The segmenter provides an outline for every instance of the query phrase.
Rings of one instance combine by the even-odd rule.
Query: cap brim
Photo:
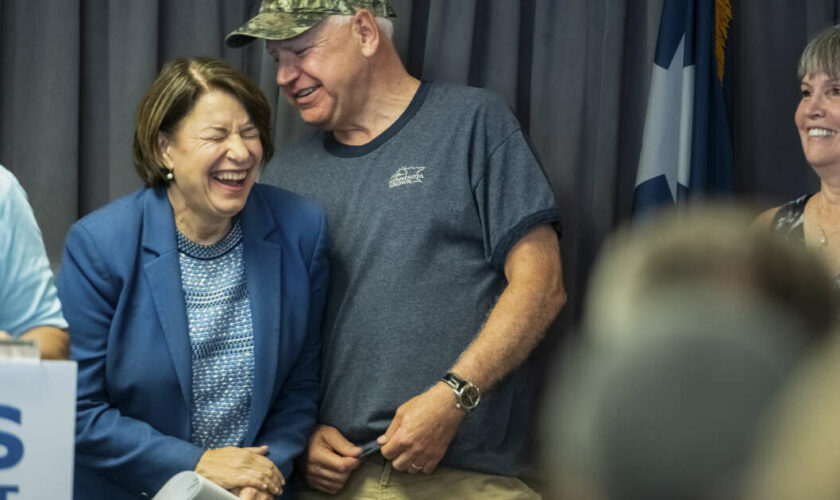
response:
[[[308,30],[326,17],[329,13],[297,13],[275,12],[265,12],[259,14],[238,29],[226,36],[225,41],[226,45],[232,48],[237,48],[248,44],[256,38],[271,40],[282,40],[294,37]]]

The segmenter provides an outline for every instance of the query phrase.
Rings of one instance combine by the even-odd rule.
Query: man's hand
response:
[[[264,456],[269,451],[267,446],[245,448],[229,447],[208,450],[204,452],[194,470],[215,483],[228,490],[248,487],[277,495],[281,495],[285,481],[282,475],[273,462]],[[261,498],[257,496],[243,498]]]
[[[336,428],[325,425],[318,425],[314,431],[301,461],[306,480],[310,487],[331,494],[339,492],[345,485],[352,471],[359,467],[362,462],[358,457],[362,450],[346,439]]]
[[[235,488],[230,491],[235,495],[241,500],[273,500],[275,496],[259,489],[248,487],[244,487],[242,488]]]
[[[385,434],[377,439],[383,446],[381,451],[384,457],[392,461],[392,465],[395,469],[412,473],[420,472],[429,473],[434,471],[447,450],[467,412],[456,407],[455,395],[449,385],[439,382],[427,391],[411,399],[399,407]]]

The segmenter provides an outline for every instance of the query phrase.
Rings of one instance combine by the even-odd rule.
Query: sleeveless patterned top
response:
[[[813,194],[806,194],[786,203],[780,207],[773,219],[771,226],[772,230],[780,234],[790,241],[798,242],[805,245],[804,232],[804,211],[806,204]]]
[[[797,242],[805,246],[804,225],[804,210],[808,200],[814,195],[810,194],[806,194],[786,203],[780,207],[771,224],[771,230],[778,233],[790,241]],[[833,279],[834,290],[840,292],[840,274],[836,274]]]

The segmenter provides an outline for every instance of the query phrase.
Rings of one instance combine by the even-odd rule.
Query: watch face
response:
[[[478,404],[480,397],[479,391],[476,387],[471,385],[467,385],[461,392],[461,404],[467,409],[472,409]]]

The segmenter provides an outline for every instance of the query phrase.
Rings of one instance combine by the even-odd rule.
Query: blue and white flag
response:
[[[732,186],[731,147],[720,76],[715,52],[716,46],[715,29],[724,19],[723,36],[731,14],[728,1],[714,0],[664,0],[652,73],[646,118],[634,196],[634,216],[662,205],[670,205],[706,194],[730,192]],[[716,2],[718,9],[726,9],[723,18],[715,16]],[[722,44],[719,53],[722,58]]]

